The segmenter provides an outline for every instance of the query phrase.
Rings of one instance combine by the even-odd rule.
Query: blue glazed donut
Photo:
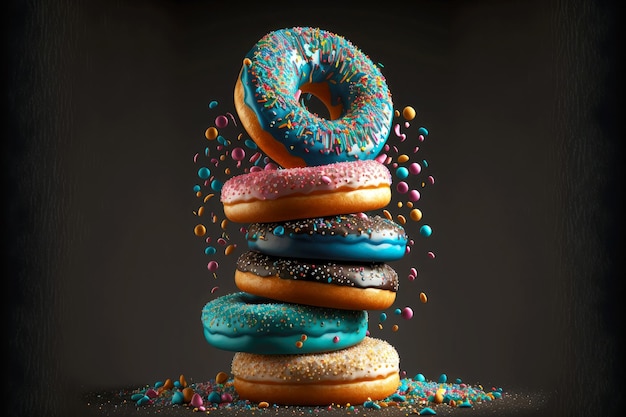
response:
[[[235,105],[241,122],[251,137],[268,156],[285,168],[319,165],[363,159],[374,159],[385,144],[391,129],[393,114],[393,105],[386,81],[379,69],[369,58],[349,41],[338,35],[318,28],[295,27],[270,32],[261,39],[244,58],[243,65],[235,87]],[[310,112],[300,99],[310,93],[325,104],[331,116],[327,119]]]
[[[268,255],[294,258],[331,259],[339,261],[386,262],[401,259],[405,254],[408,238],[403,228],[392,221],[379,216],[369,216],[364,213],[358,213],[296,220],[274,223],[252,223],[245,235],[249,249],[258,251]]]
[[[347,310],[323,308],[297,304],[284,303],[242,292],[238,292],[217,298],[207,303],[203,309],[201,317],[207,342],[217,348],[222,350],[263,354],[296,354],[334,351],[355,345],[365,338],[368,324],[368,313],[364,310]]]

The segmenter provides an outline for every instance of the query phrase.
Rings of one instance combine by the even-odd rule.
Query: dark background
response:
[[[611,3],[584,1],[417,1],[405,6],[295,3],[238,4],[234,2],[142,1],[30,1],[4,3],[6,105],[3,147],[3,266],[7,343],[4,408],[14,415],[71,415],[84,392],[123,386],[140,386],[184,374],[188,380],[204,381],[229,368],[232,352],[220,352],[204,342],[199,312],[208,299],[235,290],[227,272],[235,258],[222,259],[218,282],[207,272],[203,246],[192,233],[198,202],[191,189],[197,180],[192,155],[204,149],[204,130],[214,122],[206,104],[217,99],[224,110],[234,112],[231,93],[244,55],[267,31],[294,26],[316,26],[345,36],[383,67],[397,109],[412,104],[431,134],[420,150],[428,160],[437,184],[425,191],[421,208],[435,233],[414,252],[413,258],[396,266],[402,279],[408,265],[421,265],[416,282],[402,281],[397,305],[413,305],[417,316],[398,330],[375,333],[398,348],[403,371],[436,379],[440,373],[489,387],[548,393],[550,415],[613,415],[623,412],[622,320],[617,317],[622,303],[623,229],[622,67],[618,47],[620,10]],[[421,290],[430,297],[426,305],[414,301]],[[432,249],[438,257],[428,263],[422,255]]]

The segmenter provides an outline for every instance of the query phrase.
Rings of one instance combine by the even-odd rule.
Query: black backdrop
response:
[[[215,99],[232,112],[232,90],[243,56],[266,31],[290,26],[317,26],[345,36],[383,66],[397,108],[413,104],[431,135],[422,147],[437,181],[423,200],[423,210],[435,232],[427,243],[437,254],[436,262],[424,263],[417,282],[400,289],[398,305],[415,305],[416,316],[399,331],[381,334],[399,349],[402,368],[411,376],[419,372],[434,380],[442,372],[470,383],[549,393],[551,415],[613,415],[623,410],[623,369],[618,312],[621,302],[623,181],[620,107],[622,103],[621,61],[618,53],[619,9],[606,2],[576,1],[416,1],[409,6],[325,4],[253,4],[147,1],[10,1],[5,7],[5,84],[7,88],[3,148],[4,291],[8,349],[4,407],[12,414],[67,415],[80,401],[80,392],[147,384],[181,375],[201,382],[228,368],[232,354],[215,350],[204,341],[198,314],[218,283],[221,295],[235,289],[227,274],[217,282],[206,270],[206,257],[192,232],[197,201],[192,191],[196,170],[191,157],[204,148],[203,130],[213,123],[206,103]],[[429,303],[416,306],[419,290],[428,293]],[[233,258],[219,259],[226,272]]]

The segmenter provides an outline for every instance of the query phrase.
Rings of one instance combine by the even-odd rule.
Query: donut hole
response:
[[[329,120],[334,120],[340,118],[343,111],[343,106],[341,102],[334,105],[331,100],[331,95],[330,88],[327,82],[320,82],[318,83],[305,83],[300,86],[300,92],[299,103],[309,112],[316,115],[321,118]]]
[[[308,111],[318,117],[323,119],[332,120],[330,114],[328,107],[318,97],[311,93],[302,93],[300,97],[299,104]]]

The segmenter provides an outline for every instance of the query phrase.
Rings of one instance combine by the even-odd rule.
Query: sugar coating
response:
[[[342,162],[318,166],[283,169],[270,169],[252,172],[235,176],[227,180],[222,187],[220,198],[222,203],[230,204],[255,200],[274,200],[282,197],[296,195],[306,195],[318,192],[328,192],[340,190],[354,190],[364,188],[376,188],[382,186],[390,186],[392,182],[391,173],[386,166],[375,160],[364,160],[360,161]]]
[[[240,378],[250,381],[302,383],[320,382],[370,380],[385,377],[399,371],[399,356],[395,348],[386,341],[370,337],[366,337],[363,341],[352,347],[333,352],[302,355],[263,355],[238,352],[234,355],[231,366],[232,373],[236,378]]]

